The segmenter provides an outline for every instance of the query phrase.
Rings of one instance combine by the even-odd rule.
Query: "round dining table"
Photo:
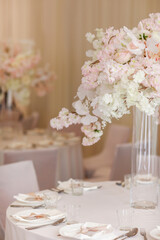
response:
[[[117,186],[115,182],[107,182],[99,183],[102,187],[99,189],[94,190],[85,192],[82,196],[74,196],[70,194],[59,193],[61,197],[57,204],[57,208],[67,212],[68,222],[72,214],[72,221],[74,220],[78,222],[89,222],[104,223],[111,224],[114,228],[118,228],[117,214],[117,210],[130,208],[130,190],[118,185]],[[31,230],[27,230],[22,227],[18,226],[15,221],[11,215],[26,209],[26,208],[11,207],[9,206],[7,210],[6,217],[6,225],[5,240],[68,240],[72,239],[60,236],[59,235],[59,229],[68,223],[62,223],[57,226],[50,225],[41,227],[37,229]],[[150,231],[160,225],[160,208],[158,207],[155,209],[151,210],[133,209],[133,227],[137,227],[139,229],[144,228],[147,233],[147,239],[149,240],[153,239],[149,234]],[[131,238],[126,238],[128,239],[139,240],[144,239],[141,235],[139,230],[137,235]]]
[[[0,137],[0,165],[13,163],[16,162],[30,160],[33,162],[35,169],[40,190],[47,188],[55,187],[56,183],[59,181],[65,181],[70,178],[79,179],[83,179],[84,174],[83,163],[83,157],[80,137],[75,136],[73,132],[67,133],[60,133],[56,132],[54,137],[42,132],[43,133],[34,131],[30,132],[30,134],[24,134],[14,139],[4,139]],[[48,173],[47,179],[44,173]]]

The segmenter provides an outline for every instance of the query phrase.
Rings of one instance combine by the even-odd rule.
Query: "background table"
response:
[[[48,188],[55,187],[55,186],[59,180],[64,181],[70,178],[83,179],[83,158],[82,153],[81,142],[80,138],[74,135],[74,133],[54,133],[54,136],[46,135],[48,134],[34,131],[29,133],[31,134],[17,136],[17,138],[9,139],[0,139],[0,164],[7,164],[19,161],[32,160],[36,171],[37,176],[40,189],[41,190]]]
[[[76,144],[69,145],[56,147],[45,148],[41,149],[15,150],[0,150],[0,154],[1,164],[6,163],[11,163],[13,162],[27,160],[33,160],[33,161],[35,168],[40,189],[41,190],[55,186],[58,180],[64,181],[69,179],[70,178],[83,179],[83,159],[82,155],[81,144],[80,143],[76,143]],[[57,151],[57,159],[56,158],[55,160],[53,156],[53,161],[57,161],[57,164],[56,169],[53,169],[52,164],[52,154],[55,152],[53,151]],[[7,162],[5,160],[5,154],[9,154],[14,157],[7,159]],[[53,176],[51,176],[55,173],[56,175],[53,181]],[[51,157],[50,161],[47,161],[48,156],[50,159]],[[49,164],[47,167],[47,163]],[[47,173],[48,170],[48,175]]]
[[[106,182],[102,184],[102,188],[97,190],[87,192],[82,196],[75,196],[64,194],[61,195],[62,197],[58,204],[58,208],[63,209],[71,205],[72,204],[80,207],[79,216],[79,222],[91,221],[101,223],[109,223],[116,227],[117,225],[116,209],[121,209],[130,207],[129,202],[129,190],[116,185],[115,182]],[[14,220],[9,216],[12,214],[22,210],[25,208],[11,208],[9,207],[7,211],[6,230],[6,235],[5,240],[23,240],[21,239],[30,240],[64,240],[71,239],[57,236],[59,228],[63,226],[63,223],[59,226],[48,226],[37,229],[30,231],[26,230],[15,225]],[[158,225],[160,225],[160,210],[159,208],[155,210],[134,210],[134,219],[133,219],[135,227],[144,228],[148,231],[154,228]],[[139,235],[132,238],[134,240],[140,240],[144,238]],[[152,239],[149,236],[148,240]]]

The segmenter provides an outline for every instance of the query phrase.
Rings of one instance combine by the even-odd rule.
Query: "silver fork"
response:
[[[143,228],[140,229],[140,234],[143,236],[144,240],[147,240],[146,233],[145,229]]]

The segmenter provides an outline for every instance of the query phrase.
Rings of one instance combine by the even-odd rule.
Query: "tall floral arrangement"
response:
[[[111,122],[113,118],[119,119],[125,114],[129,114],[130,112],[129,108],[132,106],[136,106],[139,110],[144,112],[148,115],[153,115],[157,106],[160,104],[160,13],[149,14],[149,18],[143,20],[139,22],[138,26],[131,30],[126,27],[116,30],[112,27],[105,31],[102,29],[96,29],[96,34],[87,33],[86,36],[87,40],[93,45],[92,49],[86,52],[87,57],[89,57],[89,60],[85,62],[82,68],[82,80],[77,92],[77,100],[72,104],[76,112],[70,113],[65,107],[61,110],[58,117],[51,120],[51,126],[54,128],[61,129],[72,124],[82,124],[81,130],[86,135],[83,139],[83,145],[91,145],[97,142],[103,134],[103,130],[107,123]]]
[[[23,41],[15,43],[7,41],[8,42],[0,42],[0,91],[1,89],[0,98],[0,103],[4,99],[5,93],[12,95],[11,97],[14,101],[23,105],[28,105],[30,101],[30,94],[31,88],[34,88],[39,96],[44,95],[49,91],[48,84],[52,82],[54,75],[45,67],[40,70],[38,66],[39,66],[41,58],[40,53],[35,50],[33,42],[25,40],[27,41]],[[41,92],[43,89],[43,94],[39,94],[37,90],[38,86],[43,82],[43,86],[41,88]]]

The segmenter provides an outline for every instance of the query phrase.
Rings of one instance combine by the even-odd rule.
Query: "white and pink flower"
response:
[[[125,114],[130,113],[129,107],[135,106],[149,115],[154,114],[156,108],[160,103],[160,13],[150,14],[148,19],[142,20],[138,25],[138,27],[131,30],[126,27],[116,30],[112,27],[104,31],[101,29],[96,29],[96,35],[89,33],[86,35],[88,40],[92,45],[92,49],[87,52],[87,55],[90,59],[86,62],[82,68],[82,78],[80,87],[78,89],[77,96],[78,100],[72,104],[75,109],[74,116],[71,117],[69,111],[65,117],[60,113],[58,117],[50,121],[53,128],[60,128],[76,122],[82,124],[82,128],[81,129],[85,136],[83,139],[82,144],[88,146],[93,144],[100,140],[103,133],[103,129],[106,125],[106,124],[111,122],[113,118],[119,119]]]

